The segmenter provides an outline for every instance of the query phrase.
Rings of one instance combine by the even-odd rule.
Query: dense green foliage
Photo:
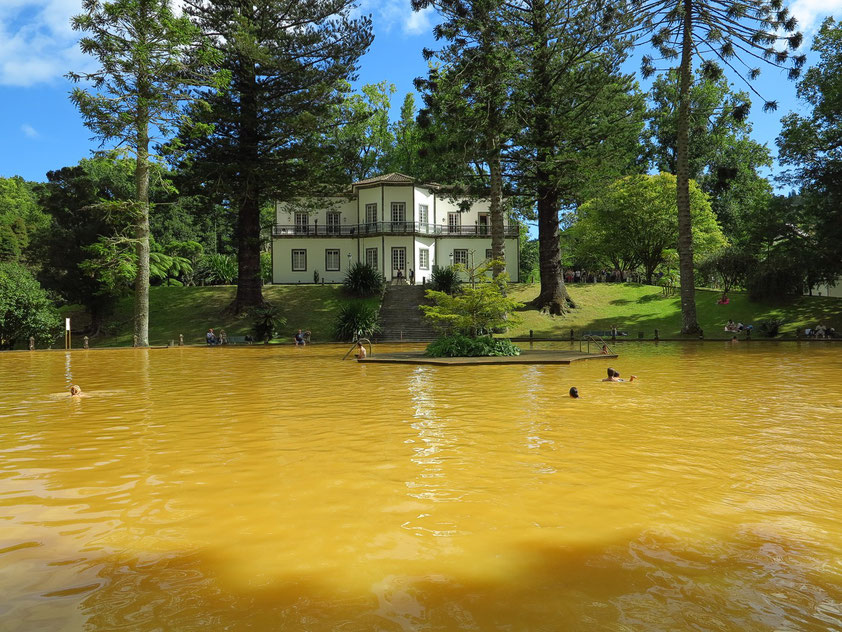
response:
[[[206,254],[199,258],[197,270],[197,277],[203,284],[214,285],[227,285],[232,283],[236,279],[237,271],[237,263],[234,257],[230,255],[222,254]]]
[[[426,290],[426,297],[434,304],[420,306],[425,318],[439,331],[444,335],[450,335],[455,333],[473,337],[488,335],[518,323],[519,319],[514,311],[524,306],[506,295],[507,275],[501,274],[493,281],[480,282],[472,287],[465,286],[456,296],[433,290]]]
[[[474,338],[458,334],[453,334],[439,338],[429,344],[425,351],[425,355],[432,357],[478,357],[501,356],[518,356],[521,350],[508,339],[498,339],[488,336],[483,336]]]
[[[711,254],[699,263],[698,269],[703,278],[713,280],[726,293],[735,287],[745,287],[749,278],[756,270],[757,260],[753,255],[738,248],[730,247]]]
[[[674,249],[678,238],[678,223],[675,211],[676,177],[663,173],[656,176],[643,175],[626,177],[605,188],[599,195],[579,207],[576,221],[570,230],[574,240],[574,251],[578,261],[588,261],[597,269],[604,267],[626,270],[642,267],[648,283],[652,283],[654,271],[665,261],[668,250]],[[694,251],[701,255],[713,252],[726,244],[706,196],[692,181],[690,187],[690,205],[693,222]]]
[[[353,264],[347,272],[343,281],[343,285],[349,294],[358,298],[366,298],[380,295],[385,285],[385,280],[381,272],[376,268],[366,263],[357,261]]]
[[[353,342],[361,338],[369,338],[380,331],[379,312],[379,306],[359,300],[345,302],[340,307],[334,323],[334,339],[338,341]]]
[[[29,271],[20,264],[12,262],[0,262],[0,349],[11,349],[17,342],[27,340],[30,336],[35,338],[36,342],[43,344],[52,344],[61,331],[61,322],[57,311],[50,299]]]
[[[784,117],[782,134],[778,140],[781,162],[791,168],[785,178],[789,184],[800,189],[798,197],[782,201],[787,223],[779,222],[778,236],[771,248],[777,253],[791,259],[793,250],[799,254],[800,272],[809,288],[820,282],[833,282],[842,272],[842,89],[842,24],[829,17],[823,24],[813,43],[813,49],[819,56],[819,62],[807,71],[797,87],[798,96],[809,106],[804,114],[791,113]]]

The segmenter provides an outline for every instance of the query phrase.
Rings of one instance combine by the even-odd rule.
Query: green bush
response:
[[[381,273],[374,267],[365,263],[357,262],[351,266],[344,279],[343,284],[346,290],[352,295],[359,298],[365,298],[379,295],[382,291],[385,285],[385,281]]]
[[[280,312],[279,308],[270,304],[263,305],[265,306],[255,308],[251,310],[250,315],[253,319],[253,325],[252,329],[256,340],[267,342],[271,339],[277,337],[281,329],[285,326],[287,322]]]
[[[203,255],[199,260],[197,273],[196,275],[199,280],[209,285],[230,284],[237,278],[238,272],[238,265],[236,260],[233,256],[218,253]]]
[[[773,320],[764,321],[759,324],[758,329],[764,336],[771,338],[777,336],[780,332],[780,327],[784,324],[782,320],[778,319],[771,319]]]
[[[16,341],[26,341],[31,335],[39,344],[51,344],[60,333],[62,324],[58,313],[45,290],[43,290],[32,274],[22,265],[12,262],[2,262],[0,266],[0,349],[9,349],[14,347]]]
[[[264,284],[272,283],[273,278],[272,261],[272,256],[270,252],[260,252],[260,259],[261,279]]]
[[[345,342],[352,342],[362,338],[369,338],[380,331],[379,314],[379,308],[375,305],[370,305],[362,301],[352,301],[345,303],[341,306],[334,325],[334,333],[336,341]]]
[[[459,334],[442,337],[429,344],[424,354],[430,357],[478,357],[501,356],[520,356],[520,349],[508,339],[497,339],[485,336],[476,338],[472,338]]]
[[[459,291],[461,284],[458,271],[454,266],[441,267],[439,266],[434,266],[430,279],[430,289],[452,295]]]

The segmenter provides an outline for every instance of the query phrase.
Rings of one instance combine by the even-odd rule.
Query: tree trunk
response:
[[[491,270],[494,278],[506,272],[505,255],[504,222],[502,200],[502,173],[499,146],[494,151],[489,162],[491,191],[490,192],[490,213],[492,258],[504,262],[499,265],[495,264]]]
[[[266,304],[262,294],[262,283],[260,265],[260,190],[257,171],[259,157],[258,136],[259,132],[258,119],[256,72],[253,63],[243,63],[243,76],[238,83],[241,99],[240,148],[242,171],[242,195],[239,208],[238,225],[238,280],[236,297],[230,308],[235,315]]]
[[[541,289],[538,297],[531,304],[540,309],[547,309],[550,314],[560,315],[574,305],[567,291],[563,280],[560,256],[559,225],[559,197],[554,191],[549,170],[545,166],[551,161],[553,148],[549,146],[550,130],[549,113],[552,107],[546,102],[552,98],[549,42],[546,30],[545,3],[538,3],[532,8],[536,18],[533,25],[537,42],[533,70],[535,80],[533,132],[536,143],[536,181],[535,188],[539,229],[539,264]]]
[[[149,347],[148,328],[149,324],[150,238],[149,209],[149,161],[148,154],[149,134],[148,130],[149,114],[145,106],[138,105],[137,148],[135,176],[137,211],[135,231],[137,262],[137,273],[135,283],[134,322],[134,332],[140,347]]]
[[[560,249],[558,211],[558,203],[539,187],[537,204],[538,210],[539,236],[539,264],[541,289],[538,297],[532,301],[532,305],[540,309],[547,309],[552,315],[560,315],[567,311],[568,307],[574,306],[563,280],[560,256]]]
[[[678,226],[678,241],[677,248],[679,257],[680,293],[683,325],[682,334],[695,334],[700,332],[696,314],[692,230],[690,210],[689,179],[689,131],[690,101],[689,94],[692,78],[692,0],[684,0],[684,12],[682,56],[680,70],[679,105],[677,127],[677,160],[676,167]]]

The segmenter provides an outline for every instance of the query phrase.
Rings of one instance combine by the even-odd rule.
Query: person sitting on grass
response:
[[[213,328],[210,328],[206,335],[206,341],[208,346],[212,346],[217,344],[217,339],[215,334]]]
[[[730,318],[728,322],[725,326],[724,331],[729,332],[734,332],[738,331],[738,327],[736,323],[731,319]]]
[[[730,303],[729,299],[727,295],[727,293],[723,292],[722,296],[720,298],[717,302],[720,305],[726,305]]]
[[[298,328],[298,330],[294,337],[294,341],[296,346],[304,346],[306,343],[306,337],[302,330]]]

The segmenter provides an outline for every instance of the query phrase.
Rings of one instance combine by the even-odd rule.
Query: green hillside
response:
[[[552,317],[527,307],[520,312],[524,322],[509,333],[513,336],[528,336],[531,329],[535,336],[548,337],[568,336],[571,328],[578,332],[590,330],[608,330],[614,325],[637,338],[637,331],[643,331],[646,338],[652,337],[656,328],[662,338],[680,337],[681,320],[679,295],[665,296],[661,287],[635,284],[604,284],[577,284],[569,286],[570,293],[578,307],[563,317]],[[784,321],[781,331],[783,336],[794,336],[796,328],[814,327],[821,322],[842,332],[842,299],[822,297],[791,297],[775,302],[752,302],[746,294],[733,292],[729,294],[730,302],[727,306],[716,304],[722,292],[710,290],[697,290],[696,299],[698,320],[706,338],[728,338],[732,335],[723,331],[725,323],[730,319],[755,326],[755,331],[762,321],[776,319]],[[512,296],[526,304],[538,295],[539,284],[520,284],[513,287]]]
[[[569,287],[578,307],[563,317],[553,317],[526,306],[520,313],[523,323],[509,332],[512,337],[528,336],[531,329],[537,337],[567,337],[571,328],[579,335],[583,331],[608,330],[614,325],[636,338],[640,330],[649,339],[657,328],[662,338],[680,337],[681,320],[678,295],[666,297],[660,287],[631,284],[578,284]],[[235,286],[214,286],[210,287],[152,287],[150,293],[150,344],[165,345],[182,333],[187,344],[203,344],[205,333],[209,327],[225,329],[229,336],[242,336],[251,332],[251,319],[225,316],[225,309],[234,298]],[[757,326],[764,320],[783,319],[782,335],[793,336],[796,328],[812,327],[821,322],[842,332],[842,299],[821,297],[797,297],[775,303],[750,301],[745,294],[731,292],[729,305],[717,305],[718,291],[697,290],[698,318],[707,338],[730,338],[723,328],[728,319]],[[264,297],[280,308],[287,319],[288,341],[298,328],[311,329],[314,342],[332,341],[333,322],[340,304],[347,299],[340,286],[333,285],[264,286]],[[91,339],[91,346],[127,346],[132,344],[132,297],[128,296],[121,300],[109,323],[107,334]],[[539,284],[513,284],[511,290],[513,297],[526,304],[538,294]],[[74,331],[85,325],[81,315],[72,314]],[[77,334],[74,346],[82,345]]]
[[[252,323],[249,317],[236,318],[225,314],[225,310],[234,298],[236,286],[209,286],[205,287],[150,287],[150,312],[149,339],[151,345],[166,345],[183,333],[185,344],[204,344],[207,328],[224,329],[229,336],[243,336],[250,333]],[[312,285],[286,286],[264,286],[263,291],[264,298],[279,307],[286,318],[290,341],[298,328],[311,330],[313,342],[332,341],[333,322],[340,304],[348,299],[339,285]],[[132,296],[127,296],[121,300],[109,322],[107,334],[91,339],[90,346],[130,346],[132,342]],[[77,329],[84,321],[80,318],[78,322],[74,320],[73,329]],[[81,345],[77,337],[74,347]]]

